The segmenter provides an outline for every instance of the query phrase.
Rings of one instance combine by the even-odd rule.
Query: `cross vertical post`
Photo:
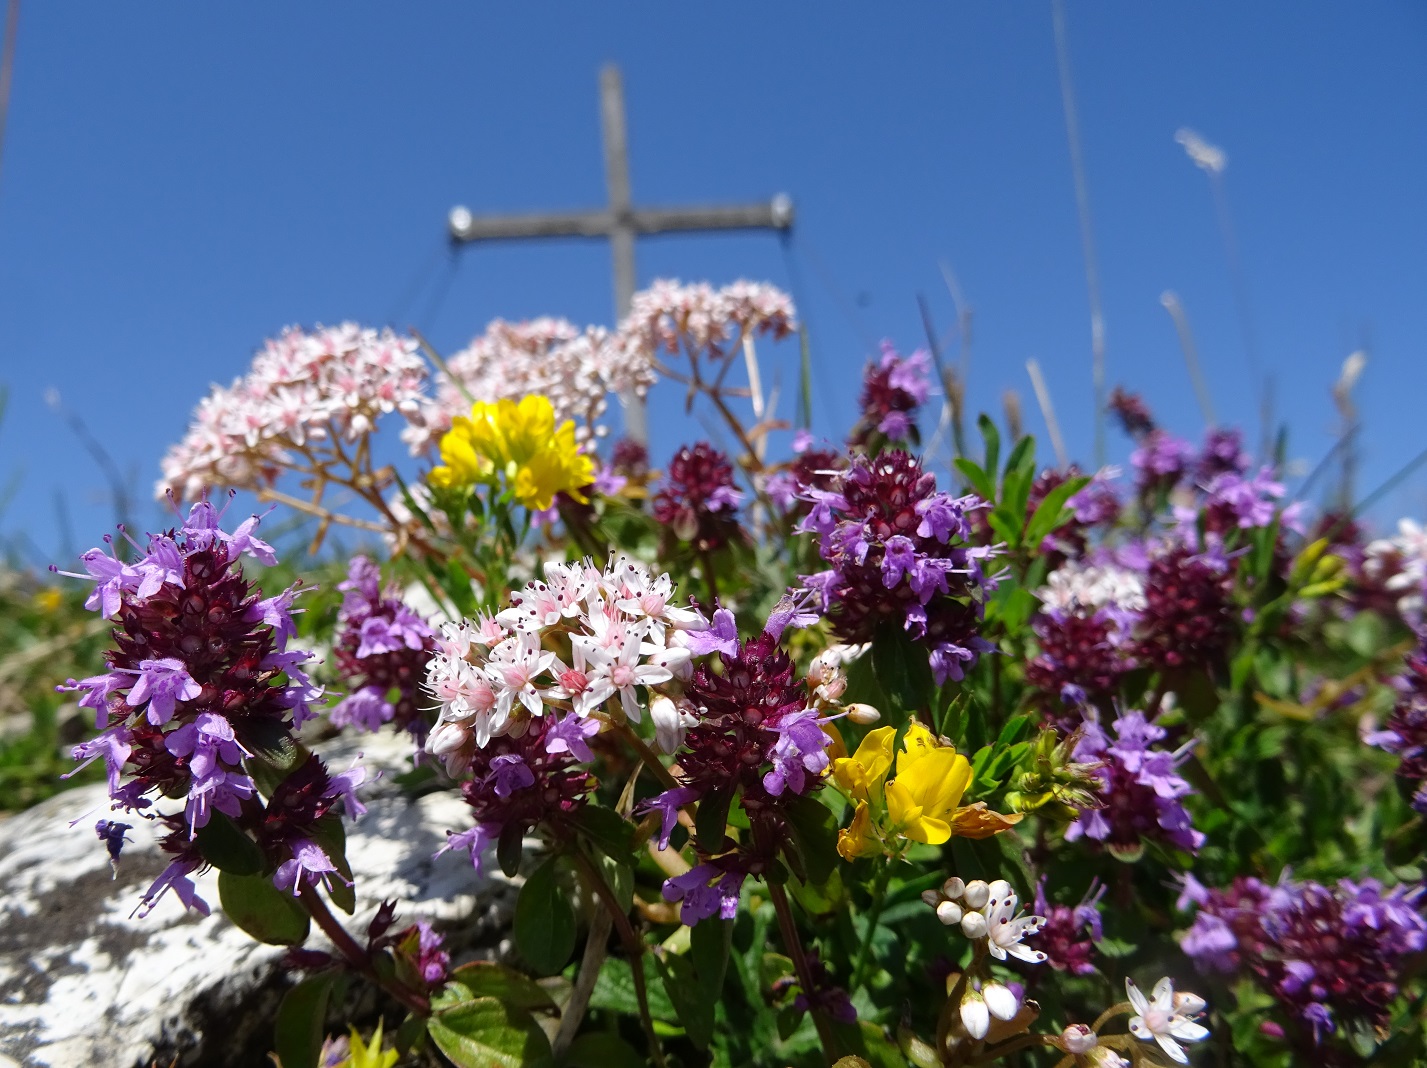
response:
[[[636,286],[635,233],[633,226],[631,185],[629,174],[627,131],[621,73],[617,65],[607,64],[600,72],[602,135],[611,222],[609,236],[611,248],[617,324],[629,314]],[[642,398],[632,393],[621,396],[627,436],[643,445],[648,441],[647,412]]]
[[[637,284],[635,241],[638,236],[680,232],[701,232],[756,229],[786,232],[792,229],[794,214],[793,201],[783,193],[759,204],[645,208],[633,206],[628,160],[628,145],[621,75],[618,66],[609,63],[600,72],[602,138],[605,161],[608,203],[604,209],[572,212],[477,216],[464,207],[452,208],[447,219],[452,244],[536,238],[573,237],[607,239],[612,247],[616,324],[628,314]],[[638,397],[623,397],[626,434],[638,443],[648,445],[647,424],[643,402]]]

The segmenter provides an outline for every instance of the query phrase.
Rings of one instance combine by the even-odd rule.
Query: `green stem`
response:
[[[867,926],[861,942],[851,978],[850,990],[854,992],[864,984],[870,963],[872,944],[880,917],[884,907],[886,891],[892,871],[892,863],[885,858],[873,884],[871,905],[867,915]]]
[[[640,1018],[655,1068],[667,1068],[663,1052],[653,1025],[652,1015],[649,1008],[647,987],[643,964],[643,958],[646,947],[644,941],[634,929],[602,873],[575,847],[569,854],[602,901],[617,930],[629,956]]]
[[[815,987],[810,968],[801,944],[786,893],[781,885],[770,882],[767,888],[776,913],[785,947],[793,961],[794,968],[805,995],[809,1001],[809,1012],[813,1019],[825,1059],[830,1065],[836,1055],[836,1044],[829,1024],[822,1010],[814,1000]]]
[[[300,891],[300,900],[308,912],[353,969],[390,994],[421,1017],[428,1017],[431,1013],[429,999],[399,983],[384,981],[375,970],[367,952],[363,950],[327,908],[317,891],[310,886],[303,885]]]

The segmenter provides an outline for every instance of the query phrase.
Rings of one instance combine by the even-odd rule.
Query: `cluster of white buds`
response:
[[[1018,913],[1019,898],[1006,880],[964,882],[955,876],[945,882],[939,890],[928,890],[922,895],[924,901],[935,909],[939,920],[946,926],[959,925],[964,935],[973,941],[985,939],[990,956],[1003,961],[1011,956],[1028,963],[1042,963],[1047,955],[1023,944],[1022,939],[1038,932],[1045,923],[1045,917]]]
[[[970,1037],[979,1040],[984,1039],[990,1031],[992,1018],[1004,1022],[1012,1021],[1021,1011],[1021,1000],[1012,989],[999,981],[972,979],[967,983],[959,1008],[959,1013],[963,1026]]]
[[[811,692],[813,706],[821,710],[840,709],[854,723],[864,726],[879,722],[881,713],[873,706],[861,703],[841,704],[840,700],[846,691],[848,683],[847,677],[842,665],[859,655],[858,647],[834,644],[814,658],[807,672],[806,683]]]

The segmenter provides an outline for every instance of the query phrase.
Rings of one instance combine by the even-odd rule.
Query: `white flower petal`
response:
[[[1184,1017],[1176,1016],[1171,1019],[1169,1025],[1169,1034],[1176,1038],[1189,1042],[1199,1042],[1208,1037],[1209,1033],[1207,1028]]]
[[[1188,1064],[1188,1056],[1182,1047],[1172,1038],[1164,1034],[1156,1034],[1155,1039],[1166,1054],[1179,1064]]]
[[[1137,1013],[1141,1016],[1147,1012],[1149,1007],[1149,1002],[1131,979],[1127,977],[1125,983],[1128,999]]]
[[[963,1025],[970,1036],[976,1039],[984,1038],[989,1029],[990,1015],[985,1000],[978,993],[968,990],[960,1006],[960,1014]]]

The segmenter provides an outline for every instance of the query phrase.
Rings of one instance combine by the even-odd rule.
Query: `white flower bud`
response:
[[[955,925],[963,921],[963,911],[959,904],[949,901],[943,901],[936,908],[937,917],[941,923],[947,926]]]
[[[1060,1048],[1067,1053],[1076,1054],[1084,1054],[1098,1046],[1098,1037],[1086,1024],[1074,1024],[1065,1028],[1061,1034],[1059,1041]]]
[[[655,727],[655,739],[657,748],[666,755],[673,755],[682,745],[686,728],[696,720],[686,711],[680,709],[672,699],[661,694],[653,697],[650,703],[650,714]]]
[[[990,1015],[986,1002],[978,991],[968,988],[963,997],[960,1007],[960,1017],[968,1035],[977,1040],[984,1038],[989,1029]]]
[[[942,894],[946,897],[954,900],[962,897],[965,890],[965,884],[959,877],[951,877],[942,884]]]
[[[460,748],[471,735],[468,729],[457,724],[447,722],[438,724],[429,734],[426,741],[426,752],[436,756],[443,756]]]
[[[992,981],[983,985],[981,992],[991,1015],[1002,1021],[1008,1021],[1014,1018],[1020,1009],[1019,1001],[1013,991],[1003,984]]]
[[[1173,1000],[1174,1011],[1179,1014],[1187,1016],[1195,1016],[1205,1011],[1207,1003],[1203,998],[1191,992],[1181,991],[1175,993]]]
[[[961,927],[964,935],[970,939],[978,939],[988,937],[988,924],[986,918],[982,913],[975,911],[967,911],[961,918]]]
[[[942,895],[936,890],[927,890],[922,892],[921,897],[924,903],[933,908],[937,908],[942,901]]]
[[[855,703],[845,706],[850,720],[859,725],[868,725],[880,721],[880,712],[873,706],[862,703]]]
[[[990,888],[986,882],[979,880],[974,880],[965,885],[963,896],[968,907],[975,909],[980,909],[985,906],[990,897]]]

